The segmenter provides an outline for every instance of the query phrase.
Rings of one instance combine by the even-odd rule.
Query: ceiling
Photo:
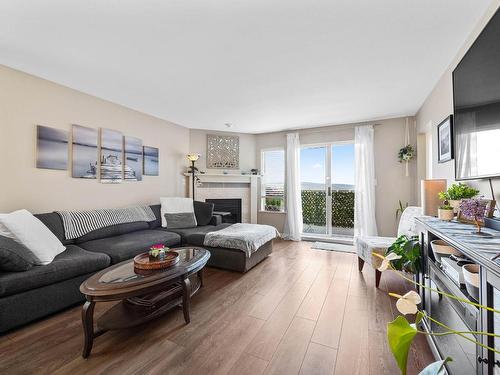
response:
[[[173,1],[131,0],[0,0],[0,63],[149,114],[192,128],[228,130],[224,123],[234,124],[230,131],[257,133],[370,120],[415,114],[489,5],[491,0],[320,0],[177,0]]]

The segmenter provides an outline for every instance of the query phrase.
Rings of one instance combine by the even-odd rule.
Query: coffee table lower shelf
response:
[[[160,291],[137,296],[124,296],[121,298],[97,298],[87,295],[87,300],[84,305],[82,311],[82,321],[84,333],[84,346],[82,354],[83,359],[89,356],[92,349],[94,339],[108,331],[133,327],[147,322],[158,317],[177,306],[182,306],[184,317],[186,324],[190,324],[190,298],[203,286],[202,269],[199,269],[196,273],[184,278],[180,281],[168,284]],[[105,301],[111,301],[114,300],[122,300],[112,307],[101,316],[96,322],[97,330],[94,330],[94,310],[96,302]]]
[[[101,316],[97,321],[97,331],[104,331],[115,330],[133,327],[147,322],[156,318],[174,308],[182,305],[184,310],[182,285],[179,283],[173,285],[168,289],[160,293],[153,293],[145,296],[129,298],[122,301],[112,307]],[[199,278],[195,276],[190,278],[191,282],[191,292],[189,297],[192,297],[199,289],[201,285]],[[189,309],[186,313],[187,315],[186,323],[189,323]]]

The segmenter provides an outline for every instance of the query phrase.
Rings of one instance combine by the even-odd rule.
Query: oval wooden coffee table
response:
[[[171,267],[163,270],[145,271],[135,269],[133,259],[114,265],[95,274],[81,284],[80,291],[87,297],[82,312],[82,321],[84,332],[84,346],[82,355],[85,359],[90,355],[94,339],[109,330],[131,327],[144,323],[161,315],[176,306],[182,305],[184,316],[186,323],[190,323],[189,309],[190,299],[199,289],[203,284],[202,271],[211,254],[206,249],[192,247],[172,249],[179,254],[180,258],[178,263]],[[111,301],[121,300],[121,302],[115,305],[103,314],[97,321],[97,330],[94,332],[93,321],[93,315],[96,302]]]

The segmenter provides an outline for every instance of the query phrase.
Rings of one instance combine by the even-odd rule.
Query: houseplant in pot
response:
[[[451,206],[448,202],[449,201],[445,201],[443,205],[439,206],[438,211],[438,217],[440,220],[449,221],[453,220],[454,216],[454,207]]]
[[[464,183],[460,183],[456,184],[453,184],[445,191],[439,193],[439,198],[444,201],[447,201],[450,206],[452,206],[456,214],[459,207],[460,203],[462,199],[469,199],[475,197],[479,192],[479,190],[473,188]]]

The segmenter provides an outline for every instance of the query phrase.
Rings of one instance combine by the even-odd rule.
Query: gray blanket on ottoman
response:
[[[237,223],[221,230],[207,233],[204,240],[204,245],[211,247],[219,247],[237,249],[244,251],[248,257],[263,245],[273,239],[279,236],[279,232],[272,226],[266,225],[239,223]]]

